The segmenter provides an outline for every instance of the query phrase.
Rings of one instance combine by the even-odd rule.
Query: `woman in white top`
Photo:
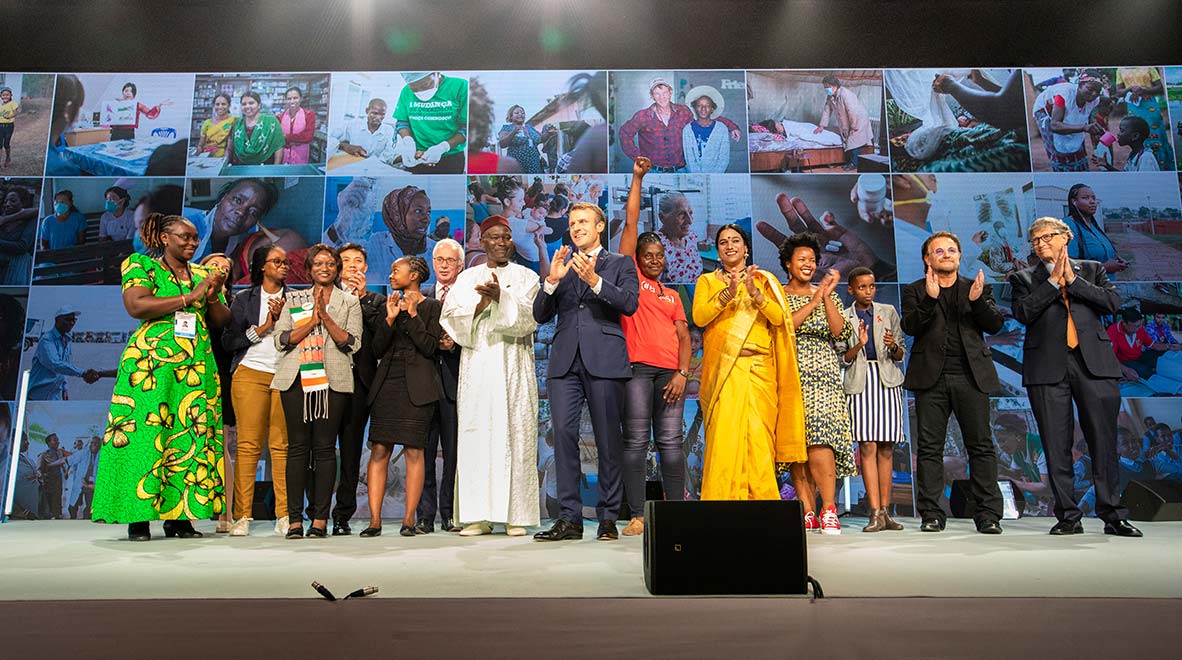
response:
[[[272,478],[274,484],[276,521],[275,532],[281,536],[287,533],[286,461],[287,451],[287,433],[279,391],[270,388],[280,355],[272,335],[282,310],[286,291],[284,283],[291,265],[283,248],[266,244],[253,251],[250,264],[251,287],[237,296],[231,307],[231,322],[222,335],[224,348],[233,353],[231,394],[237,421],[237,447],[235,459],[234,510],[230,536],[248,536],[257,466],[264,445],[269,447]]]
[[[107,188],[104,194],[104,212],[100,218],[99,233],[98,237],[100,241],[113,240],[111,241],[131,240],[136,234],[136,224],[134,220],[134,215],[129,207],[131,199],[130,195],[126,189],[117,185]]]
[[[1091,115],[1099,102],[1106,80],[1085,71],[1080,74],[1077,83],[1064,82],[1052,85],[1043,90],[1035,100],[1033,114],[1038,125],[1051,170],[1056,171],[1089,171],[1085,142],[1085,133],[1098,136],[1106,132],[1106,127],[1092,120]]]

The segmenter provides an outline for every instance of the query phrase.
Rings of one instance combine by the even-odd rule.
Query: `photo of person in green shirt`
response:
[[[468,83],[466,79],[444,75],[440,72],[402,72],[406,85],[399,94],[393,115],[396,123],[397,136],[394,145],[395,158],[401,158],[402,165],[410,172],[418,174],[459,174],[464,172],[466,135],[468,118]]]

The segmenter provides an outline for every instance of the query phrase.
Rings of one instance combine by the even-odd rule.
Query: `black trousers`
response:
[[[917,508],[922,518],[934,518],[944,522],[946,515],[939,502],[944,489],[944,469],[943,460],[949,417],[955,412],[969,459],[969,476],[972,492],[978,504],[974,517],[976,524],[999,521],[1002,515],[1002,500],[998,483],[997,455],[991,436],[989,413],[989,396],[977,388],[969,374],[943,374],[932,388],[915,392],[918,432],[916,439],[917,455],[916,484]]]
[[[288,457],[286,471],[289,524],[298,524],[302,522],[303,499],[300,494],[307,492],[310,498],[309,515],[313,520],[328,519],[336,472],[336,455],[335,448],[342,417],[349,406],[352,395],[328,390],[328,418],[315,418],[308,422],[304,422],[304,395],[298,377],[289,389],[281,393],[288,436]],[[309,491],[309,463],[312,467],[312,486]]]
[[[444,396],[439,399],[431,425],[425,455],[425,474],[422,494],[417,510],[417,519],[426,520],[433,523],[437,514],[442,518],[453,519],[454,496],[457,459],[457,404]],[[443,473],[437,485],[436,462],[441,449],[443,458]]]
[[[1091,457],[1091,469],[1095,488],[1097,516],[1108,523],[1128,518],[1128,511],[1120,506],[1119,463],[1116,442],[1118,417],[1121,398],[1117,378],[1095,378],[1088,370],[1078,350],[1068,351],[1066,375],[1061,382],[1049,385],[1031,385],[1026,388],[1041,437],[1055,502],[1054,513],[1060,521],[1078,521],[1083,517],[1074,490],[1074,473],[1072,456],[1075,422],[1072,412],[1072,401],[1078,411],[1080,426]]]
[[[349,521],[354,515],[357,508],[357,493],[365,434],[370,412],[365,389],[355,377],[354,382],[354,392],[342,421],[339,444],[340,464],[340,478],[336,491],[336,501],[332,511],[333,521]]]

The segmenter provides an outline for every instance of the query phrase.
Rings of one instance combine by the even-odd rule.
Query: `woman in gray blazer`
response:
[[[870,268],[858,267],[848,273],[848,291],[855,301],[842,313],[858,331],[850,339],[836,344],[844,371],[843,387],[848,399],[854,439],[859,442],[860,463],[870,511],[869,524],[863,528],[864,532],[904,529],[889,516],[894,446],[903,442],[903,395],[901,387],[904,375],[900,368],[905,354],[899,314],[892,306],[874,302],[876,290],[875,278]]]
[[[353,391],[352,354],[360,348],[363,324],[359,300],[338,287],[341,260],[335,249],[322,243],[309,248],[305,257],[305,266],[313,282],[312,289],[288,290],[285,304],[274,330],[276,346],[281,353],[271,387],[280,392],[288,434],[288,455],[286,469],[289,526],[286,539],[303,537],[303,502],[310,454],[314,472],[312,522],[307,536],[324,538],[336,473],[335,443],[339,429]]]

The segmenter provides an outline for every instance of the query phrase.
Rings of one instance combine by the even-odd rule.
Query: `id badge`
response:
[[[195,339],[196,334],[196,314],[191,312],[181,312],[177,311],[174,316],[174,333],[177,338]]]

